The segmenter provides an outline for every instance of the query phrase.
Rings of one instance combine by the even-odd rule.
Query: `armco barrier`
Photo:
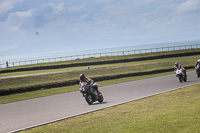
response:
[[[174,46],[166,47],[155,48],[145,49],[141,49],[133,50],[123,51],[111,52],[101,53],[85,54],[81,55],[67,56],[62,57],[48,58],[44,59],[28,60],[23,61],[11,62],[8,61],[3,64],[0,64],[0,69],[2,68],[18,66],[24,65],[28,65],[42,63],[54,62],[63,61],[73,60],[78,59],[82,59],[94,57],[112,56],[126,55],[135,54],[149,53],[156,52],[171,51],[178,50],[191,49],[196,48],[200,48],[200,44],[191,44],[189,45]]]
[[[186,53],[182,53],[176,54],[165,55],[153,56],[137,58],[127,59],[114,60],[104,61],[93,62],[79,63],[70,64],[62,65],[46,66],[37,67],[23,68],[14,69],[6,70],[0,70],[0,74],[1,73],[15,72],[26,71],[38,70],[55,69],[71,67],[84,66],[97,65],[110,64],[119,63],[123,63],[137,61],[141,61],[157,59],[167,58],[176,57],[191,56],[196,55],[200,55],[200,52],[190,52]]]

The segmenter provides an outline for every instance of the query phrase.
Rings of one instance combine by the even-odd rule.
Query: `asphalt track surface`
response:
[[[94,111],[117,105],[136,100],[144,98],[165,92],[177,89],[195,84],[200,83],[200,79],[198,79],[195,72],[188,72],[188,81],[186,82],[180,83],[177,77],[173,74],[165,76],[158,77],[140,80],[131,82],[123,83],[102,87],[100,87],[100,91],[101,91],[104,97],[104,102],[100,104],[96,102],[92,105],[88,105],[85,100],[79,91],[68,93],[51,96],[22,101],[5,104],[0,105],[0,133],[9,132],[14,132],[19,131],[24,129],[41,125],[61,120],[88,113]]]

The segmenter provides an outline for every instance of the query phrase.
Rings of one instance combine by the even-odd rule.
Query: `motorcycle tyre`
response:
[[[85,98],[86,102],[90,105],[94,104],[93,103],[93,101],[91,95],[89,94],[90,95],[86,95]]]
[[[101,103],[102,103],[104,99],[102,93],[99,97],[98,102]]]
[[[187,80],[187,76],[184,77],[184,82],[188,81]]]
[[[196,68],[196,73],[198,78],[200,78],[200,70],[197,70]]]
[[[180,77],[179,76],[179,80],[182,84],[183,79]]]

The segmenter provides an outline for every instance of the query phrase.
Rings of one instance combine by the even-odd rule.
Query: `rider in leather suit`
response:
[[[99,85],[95,85],[93,80],[90,78],[85,78],[87,77],[83,74],[80,74],[80,84],[79,82],[80,86],[82,82],[87,82],[87,86],[88,85],[92,88],[91,91],[96,97],[97,99],[100,93],[100,91],[99,91],[97,86]],[[80,91],[81,91],[81,90],[80,89]],[[95,92],[95,90],[96,90],[96,91]]]
[[[175,62],[174,71],[174,72],[178,69],[183,69],[184,72],[186,76],[187,76],[185,68],[184,68],[177,62]]]

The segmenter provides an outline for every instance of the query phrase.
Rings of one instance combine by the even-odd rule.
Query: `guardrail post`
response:
[[[9,67],[8,62],[7,60],[6,62],[6,68],[8,68]]]

